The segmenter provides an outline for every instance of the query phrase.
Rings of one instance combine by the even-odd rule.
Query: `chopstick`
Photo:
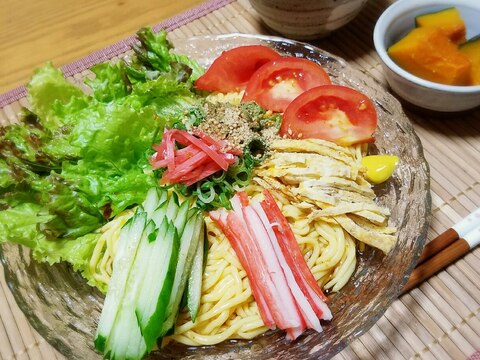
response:
[[[418,262],[407,283],[402,291],[402,295],[426,280],[464,255],[480,243],[480,207],[469,215],[437,237],[425,246],[424,250],[419,258]]]

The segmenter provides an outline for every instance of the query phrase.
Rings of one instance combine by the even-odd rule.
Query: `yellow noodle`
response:
[[[345,250],[343,256],[338,265],[334,270],[330,281],[324,285],[324,289],[330,289],[333,291],[337,291],[343,287],[348,281],[353,273],[355,269],[356,261],[356,253],[355,242],[348,233],[345,233]]]
[[[322,244],[318,240],[318,234],[317,238],[310,236],[299,236],[298,237],[296,233],[296,238],[300,245],[300,248],[306,260],[308,266],[311,268],[315,265],[317,259],[321,253],[323,248]]]
[[[214,287],[211,291],[207,292],[205,292],[205,296],[202,300],[206,302],[216,302],[218,301],[227,294],[231,291],[233,284],[234,286],[234,281],[232,277],[228,276],[229,277],[223,277]]]
[[[210,321],[206,322],[202,330],[202,333],[209,334],[215,333],[215,331],[223,325],[228,319],[230,315],[230,309],[228,308],[223,311],[214,319]]]
[[[297,219],[291,226],[294,233],[299,235],[300,236],[305,236],[311,233],[310,224],[309,225],[310,221],[309,219]]]
[[[99,231],[101,234],[98,240],[89,263],[89,269],[93,277],[102,288],[102,289],[107,287],[112,273],[112,266],[117,242],[121,229],[126,222],[133,214],[133,210],[127,210],[116,216],[116,217],[111,221],[104,225]]]
[[[243,318],[247,316],[249,308],[249,304],[245,303],[240,305],[239,305],[236,310],[236,312],[239,316]]]
[[[332,226],[330,229],[334,231],[326,231],[320,232],[319,229],[324,230],[326,224],[321,224],[321,226],[317,226],[317,231],[322,234],[323,237],[328,240],[328,244],[324,250],[319,258],[317,258],[315,266],[312,269],[312,271],[319,270],[323,270],[334,267],[341,259],[343,255],[345,248],[345,238],[343,229],[339,226]]]
[[[202,290],[205,291],[209,290],[212,286],[216,284],[220,278],[224,270],[227,266],[228,265],[227,261],[223,260],[215,261],[217,262],[213,265],[209,265],[208,262],[206,267],[205,272],[208,275],[204,277]]]
[[[241,294],[242,286],[243,288],[242,279],[240,276],[239,269],[233,266],[229,266],[229,271],[231,275],[234,280],[235,285],[234,286],[235,291],[237,296],[239,296]]]

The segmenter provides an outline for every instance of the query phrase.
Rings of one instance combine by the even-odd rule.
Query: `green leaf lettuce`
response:
[[[149,29],[143,29],[138,33],[139,43],[134,46],[135,54],[128,62],[106,63],[93,67],[94,78],[85,82],[92,90],[86,93],[66,79],[60,71],[49,64],[36,71],[28,86],[28,99],[31,105],[29,110],[25,109],[21,122],[0,129],[0,244],[9,241],[32,248],[35,259],[52,263],[65,260],[90,279],[87,265],[98,237],[96,230],[117,214],[142,202],[148,189],[158,183],[147,159],[153,153],[152,144],[159,141],[164,127],[176,126],[186,117],[202,108],[202,99],[192,91],[192,82],[203,71],[198,64],[185,57],[174,54],[164,32],[156,34]]]

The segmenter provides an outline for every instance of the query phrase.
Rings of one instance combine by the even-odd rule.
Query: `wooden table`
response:
[[[60,66],[107,46],[136,32],[140,27],[152,25],[203,2],[205,0],[182,0],[178,1],[161,0],[44,0],[24,0],[20,2],[13,0],[0,0],[0,94],[28,81],[34,69],[51,60],[55,66]]]

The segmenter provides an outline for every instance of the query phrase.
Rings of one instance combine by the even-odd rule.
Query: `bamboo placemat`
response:
[[[477,248],[427,282],[395,301],[382,318],[366,333],[337,355],[334,359],[461,359],[480,360],[480,248]],[[431,167],[432,221],[428,237],[429,241],[480,205],[480,109],[464,115],[447,117],[441,119],[406,111],[423,143],[426,157]],[[258,16],[247,0],[213,0],[159,25],[168,28],[173,39],[203,34],[238,32],[268,34],[269,32],[261,23]],[[353,22],[330,37],[314,42],[319,47],[345,58],[349,63],[372,76],[386,86],[379,60],[373,48],[372,34],[375,21],[392,0],[372,1]],[[6,360],[23,359],[65,359],[32,329],[18,308],[4,280],[3,271],[0,266],[0,359]],[[101,59],[106,60],[124,52],[133,39],[130,38],[63,68],[69,76],[79,77],[84,69]],[[23,87],[0,96],[0,125],[14,121],[21,107],[25,103]]]

